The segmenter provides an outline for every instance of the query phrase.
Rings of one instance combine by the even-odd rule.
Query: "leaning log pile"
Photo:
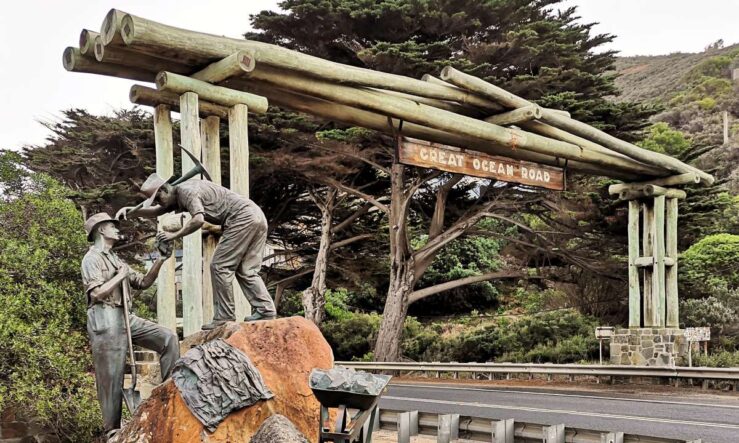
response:
[[[708,186],[715,180],[711,175],[666,155],[646,150],[573,119],[565,112],[541,107],[483,80],[448,67],[437,77],[430,75],[417,79],[340,64],[267,43],[219,36],[176,28],[112,9],[104,18],[100,31],[82,30],[78,48],[70,47],[63,52],[63,64],[68,71],[112,76],[155,84],[157,89],[141,85],[132,86],[130,97],[133,103],[150,106],[166,104],[177,110],[179,94],[190,91],[198,93],[200,114],[224,117],[235,103],[245,104],[251,112],[266,112],[268,103],[334,121],[407,136],[492,154],[566,168],[571,171],[635,181],[669,180],[674,185],[700,183]]]

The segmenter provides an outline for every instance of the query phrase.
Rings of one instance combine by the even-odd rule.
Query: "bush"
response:
[[[683,253],[680,258],[680,281],[685,292],[692,296],[711,296],[716,287],[724,286],[731,290],[739,287],[739,235],[725,234],[708,235],[694,244]]]
[[[670,128],[668,124],[664,122],[657,122],[649,130],[648,136],[643,141],[636,143],[641,147],[653,151],[666,154],[673,156],[678,156],[690,148],[691,143],[681,131]]]
[[[25,185],[0,200],[0,356],[0,411],[8,408],[21,417],[33,418],[43,427],[53,430],[62,441],[83,442],[92,440],[101,427],[90,354],[85,329],[86,304],[79,276],[80,261],[88,246],[82,228],[82,219],[72,203],[64,199],[64,191],[58,184],[41,176],[29,176],[19,168],[15,172],[26,179]],[[14,166],[7,162],[7,154],[0,152],[0,169]]]
[[[367,314],[352,313],[339,319],[326,321],[322,323],[320,329],[333,350],[335,360],[351,360],[360,359],[367,354],[372,351],[376,340],[381,318],[379,314]]]
[[[707,356],[704,354],[697,355],[694,353],[692,358],[694,366],[717,367],[727,368],[734,367],[739,367],[739,352],[735,351],[720,350]]]

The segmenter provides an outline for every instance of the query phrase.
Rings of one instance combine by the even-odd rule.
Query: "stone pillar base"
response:
[[[682,329],[676,328],[620,328],[615,330],[610,343],[610,363],[618,365],[651,366],[677,366],[685,364],[685,360],[687,353],[687,344],[684,338]]]

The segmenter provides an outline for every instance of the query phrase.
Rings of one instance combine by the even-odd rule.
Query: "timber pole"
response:
[[[677,243],[678,213],[678,199],[674,198],[666,198],[666,215],[665,219],[666,237],[666,257],[672,259],[673,265],[666,268],[665,285],[666,317],[666,327],[671,328],[679,328],[679,322],[678,280],[678,247]]]
[[[220,133],[219,135],[220,123],[220,119],[215,116],[210,116],[202,121],[201,128],[201,138],[203,145],[203,164],[208,172],[213,183],[219,185],[221,184]],[[211,266],[213,256],[219,239],[212,233],[203,230],[204,237],[203,244],[203,298],[202,302],[203,308],[203,322],[207,324],[213,321],[214,313],[214,308]]]
[[[157,323],[177,333],[175,272],[176,258],[175,254],[163,263],[157,278]],[[174,172],[172,124],[171,119],[170,107],[166,105],[159,105],[153,110],[156,158],[156,172],[161,177],[167,178],[172,176]],[[162,221],[165,216],[159,216],[158,221],[158,230],[162,230]]]
[[[692,172],[698,174],[706,185],[711,185],[715,179],[710,175],[669,156],[649,151],[619,139],[586,124],[555,112],[543,110],[542,120],[550,125],[603,145],[607,148],[645,163],[664,168],[680,173]],[[463,88],[493,100],[508,108],[518,108],[532,105],[532,103],[505,90],[476,77],[461,72],[447,65],[442,71],[441,78]]]
[[[641,325],[641,296],[639,278],[639,270],[635,262],[639,257],[639,225],[640,205],[638,201],[634,200],[628,202],[628,236],[629,278],[629,328],[639,328]]]
[[[145,106],[155,107],[161,104],[169,106],[172,111],[179,112],[180,108],[180,99],[178,94],[160,91],[140,85],[133,85],[130,90],[129,94],[129,98],[132,103]],[[224,119],[228,117],[229,108],[225,107],[201,100],[198,100],[199,115],[204,118],[210,116],[215,116]]]
[[[232,107],[238,104],[242,104],[248,106],[251,111],[257,113],[266,113],[268,106],[268,102],[266,98],[245,92],[213,85],[209,83],[173,73],[169,72],[161,72],[156,77],[156,82],[158,89],[162,91],[183,94],[187,92],[193,92],[204,99],[211,102],[224,106]]]
[[[231,108],[229,115],[229,169],[231,190],[245,197],[249,198],[249,152],[248,129],[248,107],[244,104],[237,104]],[[233,286],[236,320],[238,321],[251,314],[251,306],[247,301],[236,279],[234,279]]]
[[[89,55],[93,54],[94,48],[94,42],[95,38],[99,36],[99,33],[89,30],[85,29],[81,31],[79,39],[79,48],[81,55],[89,56]]]
[[[200,230],[183,237],[183,263],[181,275],[182,287],[183,327],[183,336],[188,336],[200,331],[203,321],[203,309],[202,292],[203,286],[202,263],[202,235]],[[192,92],[185,92],[180,99],[180,112],[181,118],[180,125],[182,145],[194,155],[200,159],[202,147],[198,109],[198,95]],[[182,155],[182,175],[189,171],[195,166],[188,156]],[[191,179],[199,179],[195,177]]]
[[[63,54],[63,65],[66,70],[72,72],[96,74],[129,79],[138,81],[153,82],[155,75],[147,71],[122,65],[97,62],[92,54],[88,57],[81,54],[78,48],[67,47]]]

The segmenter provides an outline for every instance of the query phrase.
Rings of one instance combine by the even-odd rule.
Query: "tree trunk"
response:
[[[322,216],[321,223],[321,236],[318,253],[316,257],[315,266],[312,282],[310,287],[303,291],[302,299],[303,303],[305,317],[318,325],[325,319],[325,306],[326,276],[328,265],[328,256],[331,248],[332,236],[333,211],[337,192],[336,188],[330,188],[327,192],[325,201],[321,201],[318,197],[314,197],[314,201],[321,211]]]
[[[391,170],[391,200],[389,214],[390,246],[391,258],[389,285],[388,292],[374,353],[374,361],[397,361],[400,356],[400,343],[403,326],[409,305],[408,296],[413,290],[415,283],[415,276],[414,263],[407,235],[407,220],[408,200],[404,190],[403,164],[394,163]]]

